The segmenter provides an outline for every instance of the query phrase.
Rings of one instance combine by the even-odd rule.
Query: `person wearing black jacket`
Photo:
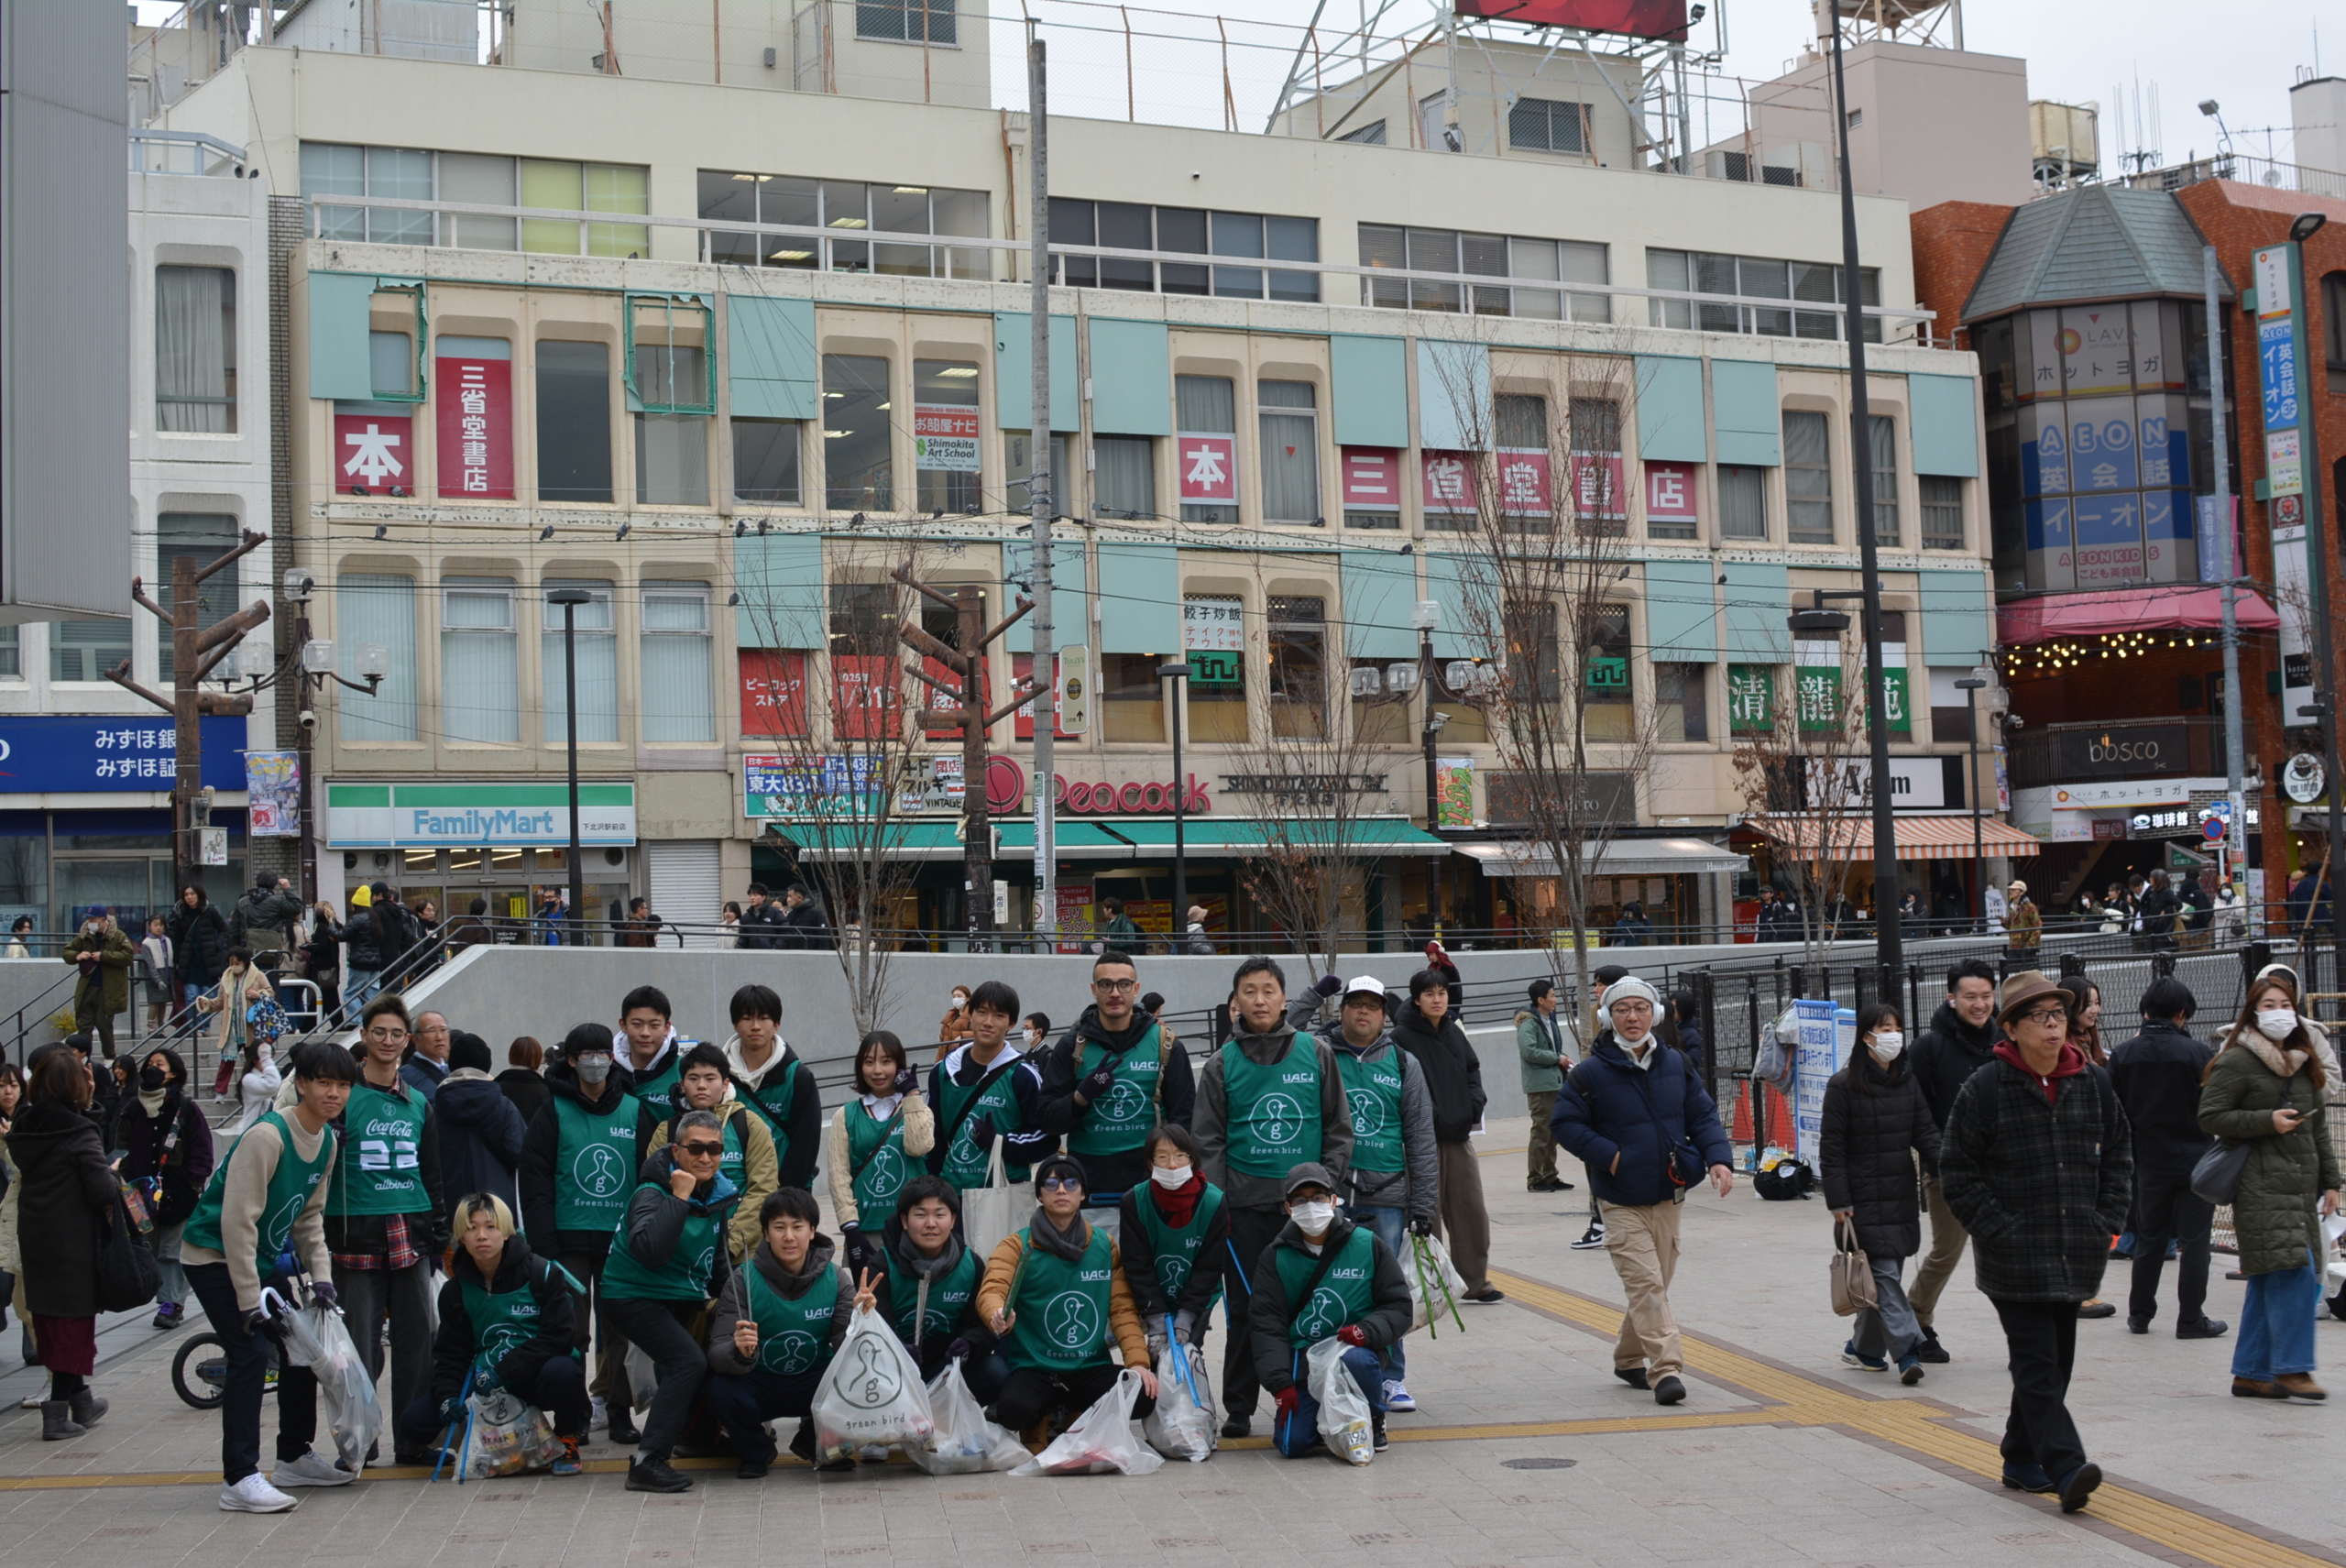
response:
[[[1991,1060],[2001,1033],[1994,1019],[1996,978],[1987,961],[1974,959],[1957,962],[1948,972],[1946,999],[1913,1047],[1913,1069],[1935,1124],[1943,1133],[1948,1113],[1963,1083]],[[1968,1234],[1945,1201],[1936,1174],[1925,1170],[1923,1179],[1931,1233],[1929,1247],[1907,1295],[1924,1336],[1917,1355],[1924,1364],[1946,1364],[1949,1359],[1934,1329],[1935,1308],[1964,1253]]]
[[[1393,1040],[1420,1064],[1431,1102],[1438,1156],[1439,1228],[1467,1288],[1464,1299],[1477,1304],[1493,1304],[1505,1298],[1487,1277],[1491,1230],[1470,1133],[1479,1124],[1487,1102],[1477,1055],[1451,1011],[1452,992],[1441,970],[1431,968],[1418,971],[1409,981],[1410,1000],[1400,1008],[1392,1028]]]
[[[471,1394],[483,1395],[502,1387],[545,1413],[564,1448],[551,1466],[554,1475],[577,1475],[584,1470],[578,1451],[587,1431],[589,1405],[583,1374],[572,1353],[575,1332],[572,1291],[559,1266],[535,1255],[515,1230],[513,1212],[492,1194],[476,1193],[457,1201],[457,1256],[438,1297],[439,1327],[433,1347],[430,1392],[397,1415],[398,1445],[404,1450],[428,1451],[440,1432],[463,1418],[468,1375]]]
[[[191,1291],[181,1261],[182,1231],[214,1170],[215,1157],[210,1123],[186,1094],[187,1069],[175,1050],[149,1049],[139,1070],[137,1092],[124,1103],[116,1120],[116,1142],[125,1152],[116,1170],[124,1181],[144,1190],[152,1208],[159,1284],[153,1327],[167,1330],[181,1327]]]
[[[1354,1378],[1370,1409],[1374,1450],[1387,1448],[1383,1354],[1410,1330],[1412,1306],[1401,1264],[1374,1230],[1341,1218],[1334,1206],[1338,1180],[1321,1164],[1304,1161],[1292,1168],[1285,1182],[1288,1222],[1254,1266],[1248,1325],[1257,1379],[1275,1400],[1274,1444],[1283,1456],[1299,1458],[1324,1441],[1317,1430],[1318,1404],[1307,1387],[1305,1357],[1312,1345],[1332,1336],[1342,1342],[1341,1369]]]
[[[2215,1140],[2200,1130],[2198,1116],[2203,1074],[2215,1053],[2187,1031],[2197,1001],[2185,982],[2170,975],[2155,979],[2142,996],[2143,1029],[2114,1050],[2108,1067],[2112,1087],[2132,1131],[2135,1161],[2132,1223],[2134,1244],[2128,1319],[2130,1332],[2146,1334],[2157,1310],[2157,1291],[2170,1240],[2178,1247],[2176,1338],[2205,1339],[2220,1337],[2230,1325],[2205,1314],[2214,1207],[2191,1190],[2191,1171]]]
[[[180,902],[172,906],[169,921],[169,934],[178,965],[179,1003],[184,1017],[192,1022],[196,995],[214,990],[226,966],[229,947],[227,921],[199,884],[191,883],[182,892]]]
[[[449,1034],[449,1072],[431,1097],[439,1131],[444,1187],[449,1190],[452,1225],[455,1207],[472,1195],[489,1194],[513,1207],[520,1201],[516,1174],[528,1127],[517,1107],[488,1071],[494,1061],[487,1043],[475,1034],[458,1029]]]
[[[1836,1222],[1847,1223],[1875,1281],[1877,1304],[1857,1312],[1852,1337],[1843,1349],[1844,1362],[1880,1372],[1894,1363],[1905,1386],[1918,1384],[1924,1376],[1917,1351],[1923,1337],[1902,1284],[1903,1262],[1920,1250],[1918,1170],[1936,1172],[1939,1134],[1904,1052],[1903,1023],[1894,1006],[1876,1002],[1858,1012],[1854,1030],[1861,1048],[1827,1081],[1819,1141],[1821,1175],[1827,1203]]]
[[[1092,1001],[1044,1059],[1038,1113],[1040,1132],[1066,1139],[1068,1150],[1080,1157],[1090,1176],[1089,1201],[1107,1206],[1122,1192],[1148,1180],[1146,1136],[1160,1122],[1191,1126],[1197,1092],[1188,1054],[1169,1044],[1153,1015],[1138,1006],[1139,985],[1134,959],[1118,949],[1098,954],[1091,968]]]
[[[834,947],[829,927],[821,910],[803,885],[794,883],[785,890],[784,908],[776,923],[782,931],[776,944],[786,950],[827,950]]]
[[[302,977],[318,987],[316,1019],[321,1027],[334,1017],[341,1004],[341,966],[345,927],[337,919],[333,905],[321,899],[314,906],[310,937],[301,950]]]
[[[626,1212],[638,1114],[631,1074],[618,1058],[611,1031],[600,1023],[576,1025],[564,1038],[561,1062],[545,1074],[551,1100],[529,1124],[518,1173],[523,1230],[538,1255],[557,1259],[580,1288],[574,1312],[574,1349],[583,1357],[588,1350],[590,1326],[596,1332],[598,1360],[594,1384],[610,1414],[613,1442],[633,1442],[631,1387],[624,1365],[625,1344],[608,1316],[602,1279],[616,1225]]]
[[[747,889],[748,905],[740,914],[736,942],[736,949],[772,950],[784,947],[780,927],[784,914],[779,905],[771,900],[767,888],[761,883],[751,883]]]

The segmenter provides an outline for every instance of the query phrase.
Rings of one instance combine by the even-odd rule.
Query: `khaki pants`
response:
[[[1917,1321],[1926,1332],[1932,1328],[1935,1305],[1963,1255],[1968,1234],[1945,1201],[1938,1179],[1925,1175],[1923,1181],[1930,1223],[1929,1246],[1908,1295]]]
[[[1439,1232],[1470,1292],[1490,1288],[1487,1271],[1491,1232],[1480,1179],[1478,1161],[1472,1142],[1438,1142]]]
[[[1644,1366],[1650,1380],[1683,1371],[1680,1337],[1667,1294],[1679,1256],[1681,1206],[1673,1201],[1649,1206],[1600,1205],[1606,1227],[1606,1245],[1626,1292],[1626,1310],[1614,1356],[1617,1368]]]
[[[1527,1181],[1531,1185],[1557,1179],[1557,1149],[1551,1128],[1551,1118],[1559,1091],[1538,1091],[1527,1093],[1530,1122],[1528,1149]]]

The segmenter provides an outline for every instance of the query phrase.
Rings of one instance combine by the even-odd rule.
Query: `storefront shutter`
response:
[[[1165,323],[1093,317],[1089,322],[1092,427],[1096,433],[1144,436],[1173,435],[1168,330]],[[1053,393],[1055,428],[1075,428],[1072,417],[1061,426],[1056,368]]]
[[[1775,365],[1767,362],[1714,359],[1711,363],[1714,422],[1716,433],[1716,459],[1720,464],[1770,466],[1781,465]]]
[[[1178,553],[1174,545],[1102,542],[1097,550],[1101,606],[1099,650],[1104,653],[1144,653],[1179,658],[1183,641],[1178,586]]]
[[[1659,663],[1715,663],[1718,659],[1715,575],[1709,561],[1648,561],[1645,565],[1647,627],[1650,658]]]
[[[1639,356],[1635,360],[1636,400],[1639,455],[1643,460],[1701,463],[1710,460],[1704,410],[1701,360],[1683,356]]]
[[[996,349],[994,359],[997,422],[1001,429],[1030,431],[1032,427],[1032,337],[1030,313],[996,313]],[[1080,429],[1080,384],[1077,361],[1076,325],[1073,316],[1053,315],[1050,323],[1049,389],[1051,429],[1061,433]]]
[[[1334,439],[1338,444],[1400,448],[1409,445],[1407,363],[1404,338],[1337,334],[1332,336],[1332,391]]]
[[[773,298],[761,295],[728,295],[727,300],[727,339],[731,414],[735,417],[813,420],[819,416],[818,376],[814,303],[811,300]]]
[[[647,840],[643,845],[652,912],[664,920],[697,928],[684,937],[684,947],[706,949],[720,948],[723,939],[714,930],[720,917],[723,896],[719,841],[712,840]],[[655,945],[668,946],[664,932]]]
[[[1978,477],[1978,446],[1975,420],[1976,383],[1969,378],[1917,374],[1908,376],[1913,470],[1918,475]]]

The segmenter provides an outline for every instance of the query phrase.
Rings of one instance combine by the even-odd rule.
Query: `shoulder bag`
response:
[[[2254,1139],[2234,1141],[2219,1139],[2196,1163],[2189,1180],[2193,1194],[2216,1206],[2224,1207],[2234,1203],[2254,1143]],[[2275,1110],[2287,1104],[2290,1080],[2281,1080]]]

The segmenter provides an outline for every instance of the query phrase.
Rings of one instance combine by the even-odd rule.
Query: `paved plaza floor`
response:
[[[785,1464],[760,1484],[736,1482],[729,1466],[691,1469],[697,1486],[675,1498],[626,1494],[619,1454],[597,1438],[588,1475],[455,1485],[384,1470],[271,1518],[217,1512],[218,1418],[181,1405],[168,1384],[173,1335],[126,1320],[103,1336],[96,1384],[114,1411],[79,1442],[42,1444],[38,1413],[15,1408],[38,1376],[17,1367],[0,1376],[0,1568],[70,1562],[81,1568],[159,1568],[162,1564],[627,1568],[672,1563],[835,1564],[846,1568],[1130,1565],[1493,1568],[1509,1564],[2346,1564],[2345,1409],[2230,1398],[2230,1342],[2176,1342],[2167,1321],[2138,1338],[2119,1319],[2081,1323],[2073,1409],[2108,1482],[2081,1516],[2000,1487],[1995,1443],[2009,1390],[1993,1316],[1962,1268],[1937,1321],[1955,1360],[1913,1388],[1839,1364],[1847,1326],[1827,1306],[1824,1202],[1766,1203],[1749,1190],[1689,1201],[1675,1302],[1687,1345],[1689,1399],[1666,1410],[1609,1375],[1620,1292],[1606,1254],[1569,1250],[1585,1223],[1585,1190],[1541,1198],[1522,1190],[1522,1123],[1493,1125],[1484,1165],[1504,1305],[1466,1309],[1464,1332],[1412,1337],[1409,1382],[1422,1412],[1391,1419],[1394,1446],[1364,1470],[1326,1459],[1281,1460],[1258,1438],[1144,1478],[927,1477],[899,1463],[834,1478]],[[2326,1365],[2346,1359],[2346,1323],[2325,1322],[2318,1337]],[[2233,1319],[2242,1287],[2218,1278],[2209,1310]]]

